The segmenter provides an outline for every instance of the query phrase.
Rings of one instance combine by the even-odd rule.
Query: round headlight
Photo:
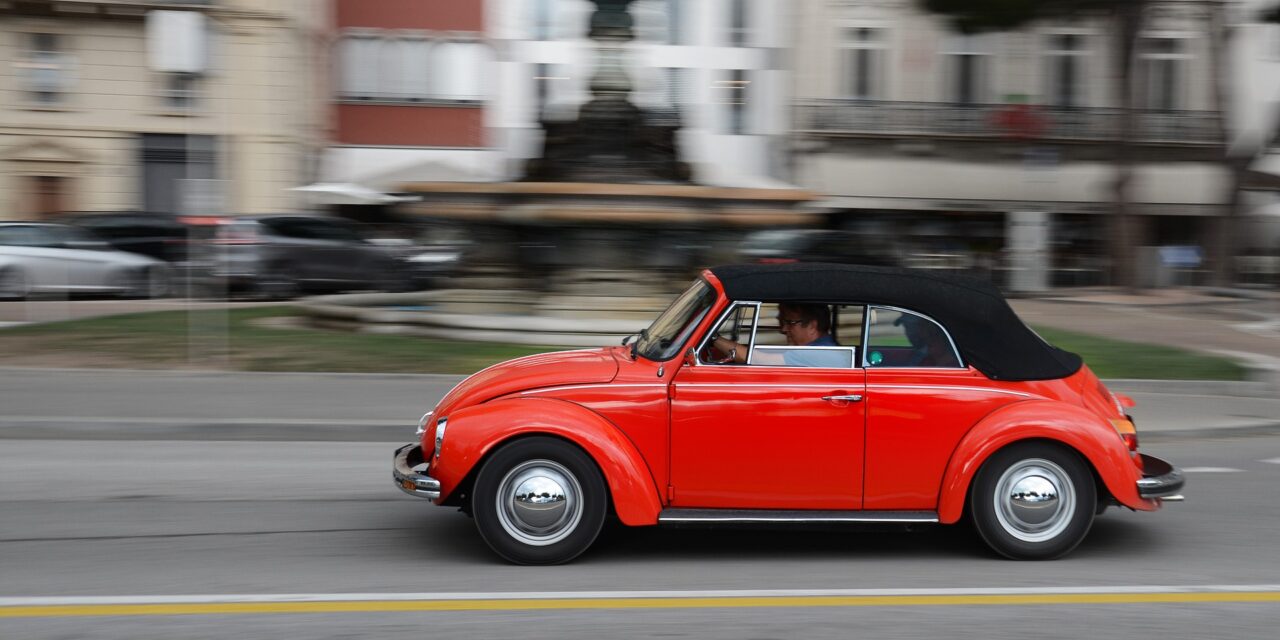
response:
[[[436,425],[433,458],[438,459],[440,454],[441,448],[445,434],[447,418],[441,416]]]

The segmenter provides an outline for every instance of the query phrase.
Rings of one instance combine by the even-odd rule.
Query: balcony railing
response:
[[[947,103],[847,100],[816,100],[797,103],[797,128],[800,133],[820,136],[991,139],[1007,138],[1063,142],[1106,142],[1115,140],[1122,121],[1122,110],[1113,108],[1065,108],[1018,105],[963,105]],[[1142,111],[1136,114],[1136,129],[1129,138],[1136,143],[1148,145],[1216,145],[1222,142],[1217,111]]]

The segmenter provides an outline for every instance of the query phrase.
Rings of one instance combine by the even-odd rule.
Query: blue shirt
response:
[[[783,352],[784,364],[788,366],[837,368],[848,368],[850,364],[848,356],[841,352],[797,350]],[[825,335],[803,346],[824,347],[841,346],[829,335]]]

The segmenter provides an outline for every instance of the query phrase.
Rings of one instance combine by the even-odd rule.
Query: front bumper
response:
[[[1146,499],[1162,498],[1167,499],[1181,499],[1180,492],[1184,486],[1185,480],[1183,472],[1164,460],[1145,454],[1141,454],[1143,477],[1137,481],[1137,488],[1140,497]]]
[[[397,486],[407,494],[434,501],[440,498],[440,482],[423,473],[415,472],[414,468],[424,462],[421,444],[408,444],[396,450],[393,459],[393,477]]]

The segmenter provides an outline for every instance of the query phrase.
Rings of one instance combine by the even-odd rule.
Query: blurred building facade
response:
[[[499,89],[494,70],[495,49],[485,30],[485,1],[459,0],[444,3],[413,0],[334,0],[329,8],[333,40],[328,59],[335,79],[331,96],[331,146],[325,158],[322,179],[329,183],[353,184],[379,191],[393,191],[399,183],[414,181],[484,181],[494,179],[501,162],[492,133],[494,95]]]
[[[244,213],[296,209],[298,196],[287,189],[314,180],[317,156],[323,147],[323,78],[317,65],[324,32],[311,0],[263,3],[250,0],[182,0],[178,2],[145,2],[133,0],[7,0],[0,3],[0,197],[0,218],[34,218],[66,211],[145,211],[161,213]]]
[[[941,18],[921,12],[915,0],[843,0],[796,3],[798,34],[795,40],[795,178],[801,185],[828,196],[827,204],[838,211],[835,224],[881,233],[887,242],[901,242],[912,266],[945,266],[1032,270],[1024,287],[1106,283],[1106,221],[1113,199],[1115,141],[1122,104],[1116,92],[1113,24],[1097,17],[1044,22],[1016,32],[964,35],[951,31]],[[1204,242],[1228,198],[1229,174],[1220,161],[1224,151],[1223,123],[1215,100],[1209,14],[1213,4],[1176,1],[1153,3],[1137,43],[1135,77],[1139,97],[1131,212],[1138,218],[1138,245],[1197,247]]]

